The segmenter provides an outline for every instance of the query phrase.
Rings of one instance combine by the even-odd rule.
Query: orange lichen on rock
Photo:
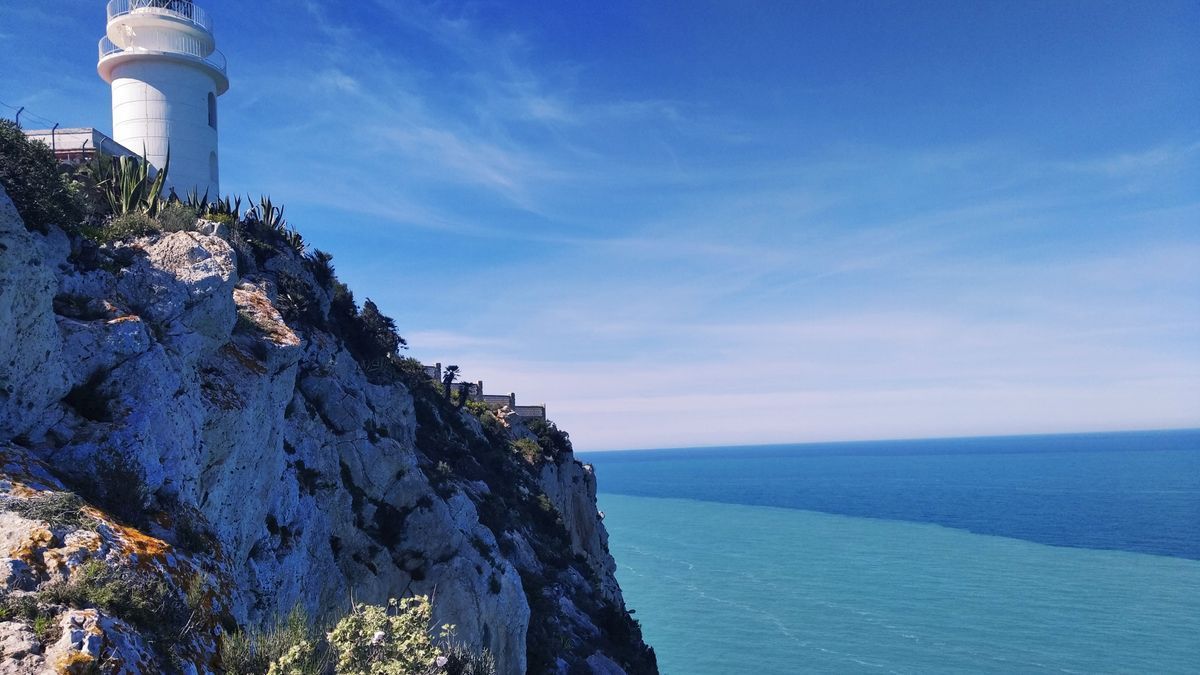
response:
[[[61,675],[82,675],[96,671],[96,666],[95,659],[89,654],[79,651],[71,651],[61,657],[55,666],[55,672]]]
[[[239,310],[239,314],[248,320],[271,341],[280,346],[298,346],[301,340],[285,322],[282,316],[270,301],[266,294],[258,287],[248,284],[242,284],[233,290],[234,301]]]
[[[53,543],[55,538],[50,529],[39,525],[27,532],[25,537],[20,544],[9,552],[8,557],[24,562],[31,568],[40,572],[44,572],[45,566],[42,553]]]
[[[11,485],[9,489],[9,495],[26,499],[33,498],[40,496],[41,492],[33,489],[17,481],[12,481]]]
[[[148,535],[136,529],[113,522],[108,525],[118,539],[118,550],[120,554],[136,561],[139,567],[144,567],[158,563],[169,567],[173,561],[173,548],[165,541]]]

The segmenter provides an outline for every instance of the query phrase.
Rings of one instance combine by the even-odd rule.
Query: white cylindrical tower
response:
[[[167,184],[182,198],[191,188],[214,197],[219,195],[217,97],[229,89],[224,56],[216,49],[210,16],[190,0],[111,0],[107,5],[107,30],[99,45],[98,73],[112,87],[113,137],[119,144],[144,155],[153,167],[161,168],[171,150]]]

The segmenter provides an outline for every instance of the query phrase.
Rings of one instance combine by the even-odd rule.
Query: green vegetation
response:
[[[449,402],[454,388],[453,383],[459,378],[460,372],[459,366],[455,365],[449,365],[444,369],[442,381],[443,391],[446,401]]]
[[[121,241],[149,235],[158,232],[160,228],[159,222],[142,211],[137,211],[112,217],[102,228],[91,231],[92,237],[100,242]]]
[[[241,217],[241,197],[231,199],[230,197],[220,198],[210,201],[207,190],[203,196],[198,195],[197,191],[193,188],[188,193],[183,203],[200,217],[213,221],[226,224],[236,223]]]
[[[161,170],[155,172],[148,162],[140,158],[127,156],[113,157],[98,155],[87,166],[107,203],[111,212],[117,217],[136,212],[143,213],[151,218],[156,217],[163,202],[163,192],[170,165],[170,153],[168,149],[166,161]]]
[[[357,604],[326,633],[300,609],[295,609],[284,619],[262,631],[228,633],[221,639],[220,652],[222,667],[231,675],[454,675],[495,675],[495,664],[488,653],[477,654],[461,645],[451,643],[453,625],[434,630],[431,625],[432,608],[427,597],[419,596],[389,602],[387,606]]]
[[[57,639],[61,631],[54,614],[46,609],[38,602],[38,598],[30,594],[19,595],[5,591],[0,591],[0,621],[18,620],[26,622],[30,625],[37,639],[44,644],[51,642]]]
[[[534,418],[526,421],[526,427],[538,437],[538,443],[547,456],[555,458],[563,458],[574,451],[567,432],[559,430],[554,422],[543,419]]]
[[[160,211],[157,219],[163,232],[195,231],[199,213],[184,202],[178,201],[169,201]]]
[[[392,602],[386,607],[359,604],[329,633],[329,643],[337,655],[336,668],[339,675],[404,675],[427,672],[434,668],[442,668],[446,662],[441,649],[435,644],[430,635],[432,609],[427,597],[414,597]],[[442,635],[449,634],[454,629],[450,626],[442,626]]]
[[[171,160],[157,172],[142,158],[99,155],[83,165],[58,164],[46,144],[28,139],[14,122],[0,119],[0,181],[29,229],[44,233],[54,224],[71,233],[105,245],[159,233],[194,230],[199,217],[230,225],[230,241],[238,252],[240,269],[251,270],[263,267],[268,259],[286,251],[302,256],[315,282],[279,273],[277,280],[285,319],[327,329],[342,338],[369,376],[377,382],[398,379],[418,384],[417,368],[397,355],[407,344],[397,332],[395,322],[383,314],[369,298],[360,309],[349,289],[336,278],[330,254],[317,250],[306,256],[307,246],[302,236],[284,219],[284,208],[264,194],[243,213],[241,197],[214,198],[190,190],[185,200],[163,194]],[[327,306],[315,296],[322,290],[329,295]],[[118,268],[125,264],[123,260],[109,260]]]
[[[15,122],[0,119],[0,181],[29,230],[46,233],[50,225],[56,224],[68,229],[77,224],[83,217],[83,209],[73,190],[69,176],[60,172],[52,152],[44,143],[29,140]]]
[[[517,454],[527,463],[531,465],[536,465],[543,459],[543,448],[537,443],[528,439],[522,438],[510,443],[511,449]]]
[[[25,499],[8,498],[0,499],[0,507],[13,512],[25,518],[45,522],[53,527],[60,526],[94,529],[96,522],[81,511],[85,503],[78,495],[68,492],[45,492],[36,496]]]
[[[68,582],[49,585],[36,595],[41,602],[81,608],[95,607],[160,636],[178,639],[188,618],[189,611],[183,599],[159,576],[128,568],[112,566],[101,560],[91,560],[76,569]]]
[[[250,238],[260,240],[267,243],[282,242],[292,249],[297,255],[305,255],[306,245],[302,236],[295,229],[291,227],[283,217],[284,206],[274,204],[270,197],[266,195],[261,195],[258,203],[251,206],[239,222]]]
[[[261,675],[268,672],[288,673],[292,672],[311,673],[323,672],[329,663],[328,652],[320,649],[324,644],[321,632],[310,620],[302,608],[296,607],[286,617],[263,630],[246,632],[238,631],[226,634],[221,640],[220,655],[225,671],[228,675]]]

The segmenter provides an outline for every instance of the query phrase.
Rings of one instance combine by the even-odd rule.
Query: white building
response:
[[[50,129],[25,130],[24,133],[29,139],[41,141],[51,148],[58,161],[72,162],[87,161],[99,153],[111,156],[139,156],[128,148],[116,142],[106,134],[94,128],[57,128]]]
[[[98,73],[112,88],[113,136],[117,143],[143,155],[157,169],[165,165],[169,147],[170,161],[167,184],[183,197],[190,189],[216,197],[219,193],[217,97],[229,89],[224,56],[215,48],[212,19],[190,0],[111,0],[107,5],[107,30],[99,45]]]

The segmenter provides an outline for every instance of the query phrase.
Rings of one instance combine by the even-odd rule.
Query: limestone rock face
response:
[[[123,673],[218,672],[221,625],[262,626],[299,605],[315,617],[343,612],[350,601],[379,603],[414,593],[432,596],[435,622],[455,624],[459,642],[491,651],[501,673],[516,675],[568,663],[574,672],[653,672],[653,653],[637,638],[625,638],[629,625],[595,500],[595,478],[566,450],[534,467],[507,449],[510,440],[539,438],[517,421],[505,430],[451,407],[425,382],[376,372],[378,365],[356,358],[331,306],[331,290],[317,282],[308,260],[281,245],[264,254],[237,237],[236,228],[202,222],[197,231],[151,236],[83,254],[59,229],[46,236],[27,232],[5,194],[0,194],[0,594],[45,600],[45,590],[96,573],[98,564],[160,577],[170,593],[203,609],[169,664],[151,646],[137,617],[113,616],[93,607],[40,604],[57,629],[37,634],[29,617],[0,620],[0,672],[39,672],[102,662],[123,664]],[[42,506],[82,496],[65,521]]]
[[[17,436],[25,433],[44,419],[44,410],[68,393],[70,386],[61,356],[61,346],[52,305],[57,283],[46,238],[27,232],[10,200],[0,186],[0,323],[0,413],[0,437]]]
[[[620,589],[615,577],[616,564],[608,548],[608,536],[596,507],[596,480],[591,466],[575,461],[567,463],[543,465],[539,477],[539,485],[562,515],[566,529],[570,536],[573,553],[584,555],[601,580],[600,589],[605,598],[615,602],[623,602]]]

